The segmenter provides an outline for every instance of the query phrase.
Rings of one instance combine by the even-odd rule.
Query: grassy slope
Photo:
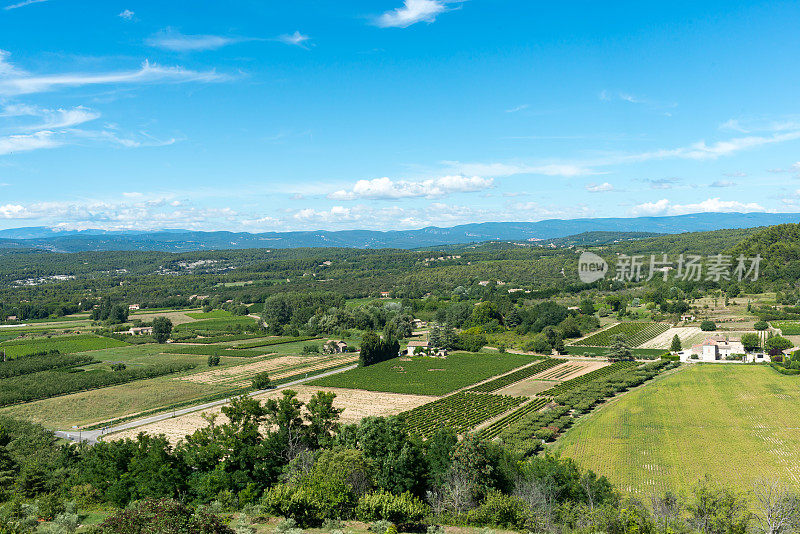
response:
[[[337,387],[376,391],[423,395],[443,395],[460,388],[508,371],[538,359],[530,356],[508,353],[504,354],[488,353],[452,353],[446,359],[426,358],[416,358],[411,361],[403,361],[397,358],[364,368],[359,368],[312,382],[312,386]]]
[[[582,465],[605,475],[622,490],[646,497],[655,492],[686,490],[707,473],[732,486],[747,488],[759,478],[772,477],[796,483],[800,476],[800,421],[796,409],[800,396],[800,379],[781,375],[766,367],[712,364],[692,366],[619,398],[584,418],[554,446],[564,455],[575,458]]]

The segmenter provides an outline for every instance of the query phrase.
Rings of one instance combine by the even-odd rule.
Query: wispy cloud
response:
[[[471,192],[481,191],[492,187],[494,179],[477,176],[468,176],[454,175],[420,181],[394,180],[386,177],[369,180],[358,180],[351,190],[339,190],[328,195],[330,199],[341,200],[370,199],[393,199],[423,197],[432,198],[454,193]]]
[[[217,35],[187,35],[171,29],[167,29],[161,31],[145,40],[145,43],[149,46],[157,48],[179,52],[185,52],[215,50],[230,45],[254,39],[248,38],[223,36]]]
[[[621,163],[628,162],[639,162],[671,158],[697,160],[712,160],[724,156],[729,156],[741,151],[767,145],[800,139],[800,130],[765,136],[749,136],[730,139],[709,144],[704,141],[699,141],[688,146],[671,149],[663,149],[625,156],[617,158],[615,162]]]
[[[5,6],[3,10],[11,10],[20,8],[28,6],[33,4],[42,3],[49,0],[24,0],[24,1],[17,3]]]
[[[300,31],[296,31],[292,34],[283,34],[276,38],[279,41],[285,44],[289,45],[298,46],[303,48],[307,48],[306,44],[310,39],[310,37],[299,32]]]
[[[32,134],[22,134],[0,137],[0,155],[6,155],[61,146],[62,143],[57,139],[53,131],[40,131]]]
[[[48,130],[55,130],[72,127],[100,118],[100,113],[82,106],[66,109],[60,108],[55,110],[26,105],[15,104],[5,106],[0,112],[0,117],[39,117],[39,122],[28,124],[16,125],[12,128],[19,132],[24,132]]]
[[[195,71],[178,66],[166,67],[145,61],[138,70],[126,71],[91,73],[68,73],[48,75],[34,75],[14,70],[13,65],[9,66],[4,60],[9,56],[0,54],[0,73],[9,72],[0,77],[0,96],[11,96],[46,92],[64,88],[90,85],[137,84],[157,83],[214,82],[226,80],[230,77],[219,73],[214,70],[206,71]]]
[[[405,0],[403,6],[386,12],[379,16],[375,20],[375,24],[380,27],[387,28],[391,27],[404,28],[420,22],[426,22],[430,23],[434,22],[437,16],[448,10],[447,4],[447,0]]]
[[[505,110],[506,113],[516,113],[523,110],[527,109],[529,106],[529,104],[523,104],[518,106],[508,109]]]
[[[709,187],[719,188],[723,188],[732,187],[737,185],[735,182],[722,180],[718,180],[711,183]]]
[[[525,164],[490,163],[464,163],[456,161],[444,161],[443,164],[452,171],[465,175],[474,175],[499,177],[526,174],[569,177],[606,174],[602,171],[598,171],[581,164],[567,163],[552,163],[535,165]]]
[[[599,184],[592,183],[585,186],[585,189],[589,192],[606,192],[615,191],[614,186],[608,182],[603,183]]]
[[[128,9],[124,9],[123,11],[119,13],[119,17],[125,20],[131,20],[134,18],[135,14],[132,10]]]

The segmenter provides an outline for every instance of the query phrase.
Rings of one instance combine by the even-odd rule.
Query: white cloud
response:
[[[724,201],[717,197],[708,199],[698,203],[688,204],[673,204],[667,199],[662,199],[655,202],[648,202],[635,206],[631,211],[632,215],[639,216],[670,215],[681,215],[697,213],[740,212],[746,213],[751,212],[763,212],[767,210],[758,203],[745,203],[737,201]]]
[[[186,35],[171,29],[166,29],[146,39],[145,43],[149,46],[173,51],[182,52],[213,50],[244,41],[246,39],[214,35]]]
[[[717,180],[710,184],[710,187],[720,188],[731,187],[735,186],[736,184],[735,182],[723,180]]]
[[[525,174],[535,174],[547,176],[556,176],[569,177],[605,174],[604,172],[594,170],[582,165],[567,163],[558,163],[537,165],[494,163],[463,163],[455,161],[445,161],[444,164],[453,171],[461,174],[472,175],[493,176],[498,177]]]
[[[28,218],[28,213],[24,206],[17,204],[8,204],[4,205],[0,205],[0,219],[19,219]]]
[[[292,34],[284,34],[278,37],[277,40],[285,44],[296,46],[299,46],[305,48],[305,43],[311,38],[307,35],[302,34],[298,31],[296,31]]]
[[[404,28],[419,22],[434,22],[437,16],[447,10],[446,2],[443,0],[405,0],[403,6],[386,12],[379,16],[375,21],[376,25],[384,28],[393,27]]]
[[[28,6],[33,4],[42,3],[49,0],[25,0],[14,4],[8,5],[3,9],[10,10]]]
[[[100,117],[100,113],[89,109],[83,106],[79,106],[68,109],[64,109],[60,108],[55,110],[26,105],[16,104],[5,106],[0,114],[0,117],[37,117],[41,119],[38,123],[27,125],[19,125],[14,127],[15,130],[22,132],[49,130],[54,130],[72,127],[95,120]]]
[[[351,190],[340,190],[330,194],[329,198],[339,200],[370,199],[394,199],[420,197],[432,198],[454,193],[480,191],[492,187],[493,179],[474,176],[451,175],[420,181],[410,181],[402,180],[394,181],[387,177],[357,181]]]
[[[50,131],[42,131],[32,134],[20,135],[12,135],[4,137],[0,137],[0,155],[5,155],[47,148],[54,148],[62,145],[62,143],[56,139],[54,133]]]
[[[145,61],[138,70],[127,71],[92,73],[69,73],[37,76],[15,71],[8,72],[9,64],[4,60],[9,56],[0,54],[0,95],[8,96],[46,92],[68,87],[77,87],[89,85],[114,84],[143,84],[160,82],[165,83],[214,82],[228,79],[227,75],[222,75],[213,70],[209,71],[193,71],[179,66],[171,67],[165,67]]]
[[[328,223],[332,222],[351,221],[358,220],[360,217],[357,211],[351,208],[340,206],[334,206],[328,210],[317,210],[313,208],[308,208],[302,209],[293,214],[293,218],[299,221],[307,222]]]
[[[711,160],[724,156],[732,155],[740,151],[767,145],[800,139],[800,130],[776,134],[769,136],[752,136],[736,138],[709,144],[704,141],[700,141],[686,147],[681,147],[673,149],[662,149],[618,158],[608,163],[642,162],[652,160],[678,158],[676,159]]]
[[[124,9],[123,11],[119,13],[119,17],[125,20],[132,20],[135,15],[135,14],[132,10],[128,9]]]
[[[506,113],[516,113],[523,110],[527,109],[529,106],[528,104],[524,104],[505,110]]]
[[[612,184],[608,183],[609,182],[605,182],[601,184],[594,184],[594,183],[586,185],[586,190],[590,192],[607,192],[615,190]]]

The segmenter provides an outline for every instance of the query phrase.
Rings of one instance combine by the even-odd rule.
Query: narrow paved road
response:
[[[101,440],[104,435],[125,430],[136,428],[152,423],[226,404],[230,402],[230,397],[220,400],[175,410],[119,424],[110,429],[106,429],[86,431],[59,431],[53,432],[57,437],[73,441],[94,444]],[[315,375],[283,384],[272,389],[260,390],[249,393],[249,397],[294,386],[309,381],[339,373],[356,368],[357,363],[349,366]]]

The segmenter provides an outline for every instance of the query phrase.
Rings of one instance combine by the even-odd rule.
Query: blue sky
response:
[[[45,225],[67,228],[178,228],[258,231],[349,228],[402,229],[486,221],[530,221],[557,218],[683,214],[706,211],[800,211],[800,68],[800,5],[795,2],[554,2],[495,0],[447,0],[152,2],[131,1],[9,0],[0,5],[0,228]]]

